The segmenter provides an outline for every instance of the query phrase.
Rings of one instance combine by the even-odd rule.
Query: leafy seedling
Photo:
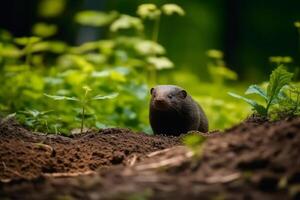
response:
[[[205,140],[205,137],[196,133],[191,132],[183,138],[183,142],[193,153],[195,157],[200,157],[202,152],[202,145]]]
[[[104,96],[102,95],[98,95],[91,97],[90,98],[89,93],[93,90],[87,86],[83,86],[84,94],[82,97],[82,98],[73,97],[61,96],[57,96],[53,95],[45,94],[44,95],[52,99],[60,101],[74,101],[79,103],[81,108],[81,124],[80,133],[84,132],[83,131],[84,124],[86,112],[86,108],[90,101],[99,100],[112,99],[118,96],[118,93],[114,93],[109,95]]]
[[[26,125],[29,127],[34,128],[34,131],[42,130],[45,127],[48,132],[49,130],[48,125],[48,121],[49,117],[48,114],[53,111],[40,111],[33,109],[31,110],[30,109],[23,111],[19,111],[20,114],[24,116],[24,118],[23,118],[20,116],[25,125]]]
[[[278,100],[282,97],[282,89],[290,83],[293,76],[293,73],[291,73],[285,70],[285,69],[282,65],[278,67],[271,73],[269,82],[267,87],[267,91],[257,85],[250,85],[246,92],[245,93],[246,95],[251,94],[255,94],[264,99],[265,105],[263,105],[252,99],[244,97],[234,93],[229,92],[228,94],[236,98],[244,100],[246,102],[251,105],[256,112],[260,115],[264,117],[269,117],[270,111],[271,106],[278,104]]]

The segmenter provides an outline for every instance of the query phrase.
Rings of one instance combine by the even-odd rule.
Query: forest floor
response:
[[[12,120],[0,122],[0,199],[19,199],[23,200],[46,199],[68,200],[77,199],[114,199],[135,200],[158,199],[214,199],[218,200],[229,199],[279,199],[300,199],[300,118],[288,119],[272,122],[251,118],[224,132],[214,132],[203,135],[207,138],[202,147],[202,154],[197,157],[189,149],[182,145],[181,137],[159,136],[149,136],[142,133],[135,133],[127,129],[105,129],[67,137],[30,132]]]

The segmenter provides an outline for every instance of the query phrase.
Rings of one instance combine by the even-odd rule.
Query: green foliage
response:
[[[114,21],[118,16],[118,12],[114,11],[112,11],[108,13],[98,11],[86,10],[87,11],[82,11],[76,14],[75,19],[76,22],[82,25],[97,27],[105,26],[108,25]]]
[[[196,74],[189,74],[185,71],[173,71],[172,73],[166,69],[174,68],[175,64],[167,57],[167,50],[158,41],[160,21],[162,15],[169,15],[173,14],[181,16],[185,14],[182,8],[174,4],[166,4],[159,7],[153,4],[148,4],[139,6],[136,17],[116,12],[82,11],[74,16],[74,20],[81,25],[95,27],[106,26],[108,33],[98,40],[86,42],[77,46],[71,46],[62,41],[56,41],[51,39],[57,30],[55,24],[40,23],[33,28],[34,37],[13,38],[7,31],[0,31],[0,85],[0,111],[2,116],[12,113],[16,113],[17,118],[33,130],[54,133],[67,134],[81,124],[81,130],[85,127],[107,128],[116,126],[129,128],[150,133],[148,118],[149,88],[158,81],[163,83],[180,85],[188,89],[191,94],[202,106],[208,115],[211,128],[227,128],[243,119],[249,110],[240,102],[233,103],[225,91],[238,88],[227,87],[225,80],[236,80],[236,74],[227,68],[224,61],[222,52],[212,50],[209,54],[211,60],[210,64],[215,68],[211,72],[213,83],[201,82]],[[40,14],[44,17],[54,17],[59,15],[64,11],[65,1],[61,0],[44,0],[40,5],[42,9]],[[97,101],[115,97],[116,91],[119,95],[117,99],[109,101]],[[96,95],[98,94],[114,94],[108,96]],[[51,6],[47,11],[45,5]],[[86,87],[82,90],[86,84],[93,90]]]
[[[62,13],[64,11],[66,3],[66,0],[41,0],[41,2],[39,4],[39,10],[38,8],[39,14],[40,16],[48,18],[56,17]]]
[[[73,101],[77,102],[80,104],[81,108],[80,117],[81,115],[81,126],[80,133],[82,133],[84,126],[84,122],[86,115],[86,107],[87,107],[89,102],[93,100],[99,100],[112,99],[118,96],[117,92],[109,95],[102,96],[104,95],[97,95],[93,97],[91,97],[88,95],[91,91],[91,90],[88,86],[84,86],[83,88],[85,92],[83,97],[80,99],[81,98],[63,96],[59,96],[44,94],[46,96],[52,99],[60,101],[62,100]]]
[[[32,30],[33,34],[39,37],[45,38],[55,35],[57,31],[57,26],[53,24],[41,23],[37,23],[33,26]]]
[[[138,31],[143,31],[144,27],[142,22],[141,19],[127,15],[121,15],[120,17],[111,24],[110,29],[112,32],[116,32],[123,29],[128,29],[132,28]]]
[[[199,134],[191,132],[189,132],[189,134],[185,136],[184,135],[183,141],[184,145],[185,145],[193,152],[195,156],[199,156],[201,155],[202,145],[205,140],[205,137]]]
[[[282,98],[284,99],[281,92],[284,86],[286,86],[290,83],[293,76],[293,74],[285,70],[283,66],[279,66],[271,73],[269,82],[267,88],[267,90],[265,90],[260,87],[256,85],[251,85],[244,94],[255,94],[261,97],[265,102],[265,106],[259,103],[254,100],[232,93],[228,94],[234,97],[241,99],[245,101],[252,106],[255,111],[260,115],[264,117],[270,117],[270,110],[271,106],[274,106],[274,104],[278,104],[279,99]]]
[[[49,117],[49,113],[53,111],[46,111],[30,110],[26,110],[24,111],[19,111],[19,113],[18,117],[21,122],[27,126],[31,128],[35,131],[40,130],[45,130],[49,131],[48,123]]]
[[[237,80],[237,74],[233,71],[228,68],[225,63],[223,59],[223,52],[219,50],[212,49],[208,51],[207,50],[207,55],[210,59],[210,61],[208,64],[208,70],[210,74],[212,80],[215,84],[220,86],[224,84],[225,80]]]

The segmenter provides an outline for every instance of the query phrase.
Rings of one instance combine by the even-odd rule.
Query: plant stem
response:
[[[80,133],[84,132],[83,131],[84,120],[85,112],[85,108],[87,95],[89,91],[87,88],[85,91],[85,94],[82,101],[82,109],[81,124],[81,129]]]
[[[83,104],[82,109],[82,114],[81,125],[81,129],[80,133],[82,134],[83,130],[84,120],[85,111],[85,107]]]
[[[152,36],[152,41],[154,42],[158,42],[158,38],[160,25],[160,14],[157,18],[156,20],[155,18],[154,25]]]
[[[31,53],[31,48],[32,44],[29,42],[25,48],[26,58],[25,59],[25,63],[28,67],[30,65],[31,61],[32,54]]]
[[[158,17],[155,19],[154,24],[152,36],[152,41],[156,43],[158,42],[159,31],[160,25],[160,20],[161,16],[159,14]],[[150,78],[149,76],[150,82],[149,80],[150,84],[156,85],[157,71],[155,68],[151,68],[149,71],[149,74]]]

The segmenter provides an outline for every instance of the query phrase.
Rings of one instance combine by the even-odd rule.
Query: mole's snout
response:
[[[167,108],[168,106],[168,104],[164,99],[160,98],[159,99],[155,99],[154,102],[155,109],[156,108],[160,110],[163,110]]]

